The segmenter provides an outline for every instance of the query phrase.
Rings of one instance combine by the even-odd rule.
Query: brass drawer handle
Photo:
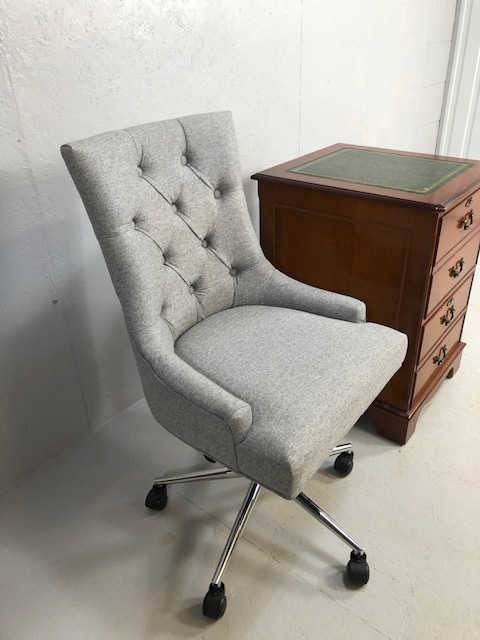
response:
[[[473,199],[473,197],[469,197],[465,204],[465,207],[469,207],[472,203]]]
[[[472,208],[468,213],[459,220],[459,228],[463,228],[463,230],[467,230],[472,226],[473,222],[473,218],[475,214]]]
[[[450,276],[454,278],[458,277],[462,271],[465,263],[463,256],[455,265],[450,268]]]
[[[447,313],[442,316],[441,321],[445,326],[447,326],[453,321],[455,313],[455,309],[452,305],[448,310]]]
[[[434,357],[433,361],[436,365],[440,366],[443,362],[445,359],[448,350],[446,345],[442,345],[444,346],[440,349],[439,355]]]

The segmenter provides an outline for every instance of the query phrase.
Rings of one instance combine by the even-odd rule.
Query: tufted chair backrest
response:
[[[245,302],[252,297],[252,274],[270,269],[261,251],[250,221],[243,191],[232,117],[228,111],[184,117],[106,133],[62,147],[62,154],[81,195],[106,259],[118,295],[122,304],[128,329],[132,335],[154,326],[161,319],[169,328],[173,341],[191,326],[214,313]]]

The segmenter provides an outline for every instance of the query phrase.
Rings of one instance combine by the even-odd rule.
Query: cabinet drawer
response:
[[[468,236],[474,235],[480,224],[480,189],[463,201],[442,218],[441,221],[439,240],[436,254],[435,265],[454,247]]]
[[[421,362],[441,337],[453,324],[466,308],[473,278],[473,273],[469,278],[444,300],[441,306],[424,326],[421,350],[418,361]]]
[[[448,356],[450,351],[460,339],[462,331],[464,317],[463,315],[445,336],[442,341],[438,343],[430,354],[425,362],[418,370],[416,376],[413,395],[414,398],[432,376],[433,376],[448,363]]]
[[[469,271],[475,266],[478,253],[480,234],[477,233],[470,241],[452,252],[432,277],[430,292],[425,318],[431,313],[431,312],[441,301],[445,297],[452,291]]]

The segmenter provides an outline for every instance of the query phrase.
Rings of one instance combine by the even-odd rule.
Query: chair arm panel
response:
[[[188,444],[206,453],[233,469],[237,468],[235,446],[245,438],[252,424],[253,419],[251,405],[233,395],[196,370],[174,353],[174,349],[166,349],[165,343],[158,335],[158,340],[147,340],[144,331],[142,336],[131,337],[146,398],[154,417],[167,429]],[[148,352],[145,351],[145,342],[148,346]],[[151,338],[153,332],[149,332]]]

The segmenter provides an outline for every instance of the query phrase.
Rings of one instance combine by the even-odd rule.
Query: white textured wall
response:
[[[424,91],[429,65],[432,30],[452,30],[454,0],[361,0],[228,0],[0,0],[1,49],[0,208],[0,336],[2,352],[0,375],[0,491],[79,436],[107,421],[142,394],[118,305],[88,220],[59,154],[60,144],[110,129],[202,111],[230,108],[234,113],[252,219],[257,224],[256,185],[248,179],[253,172],[338,141],[433,152],[436,136],[422,136],[421,126],[436,122],[442,98],[440,88],[426,105]],[[446,68],[433,81],[442,84]]]

